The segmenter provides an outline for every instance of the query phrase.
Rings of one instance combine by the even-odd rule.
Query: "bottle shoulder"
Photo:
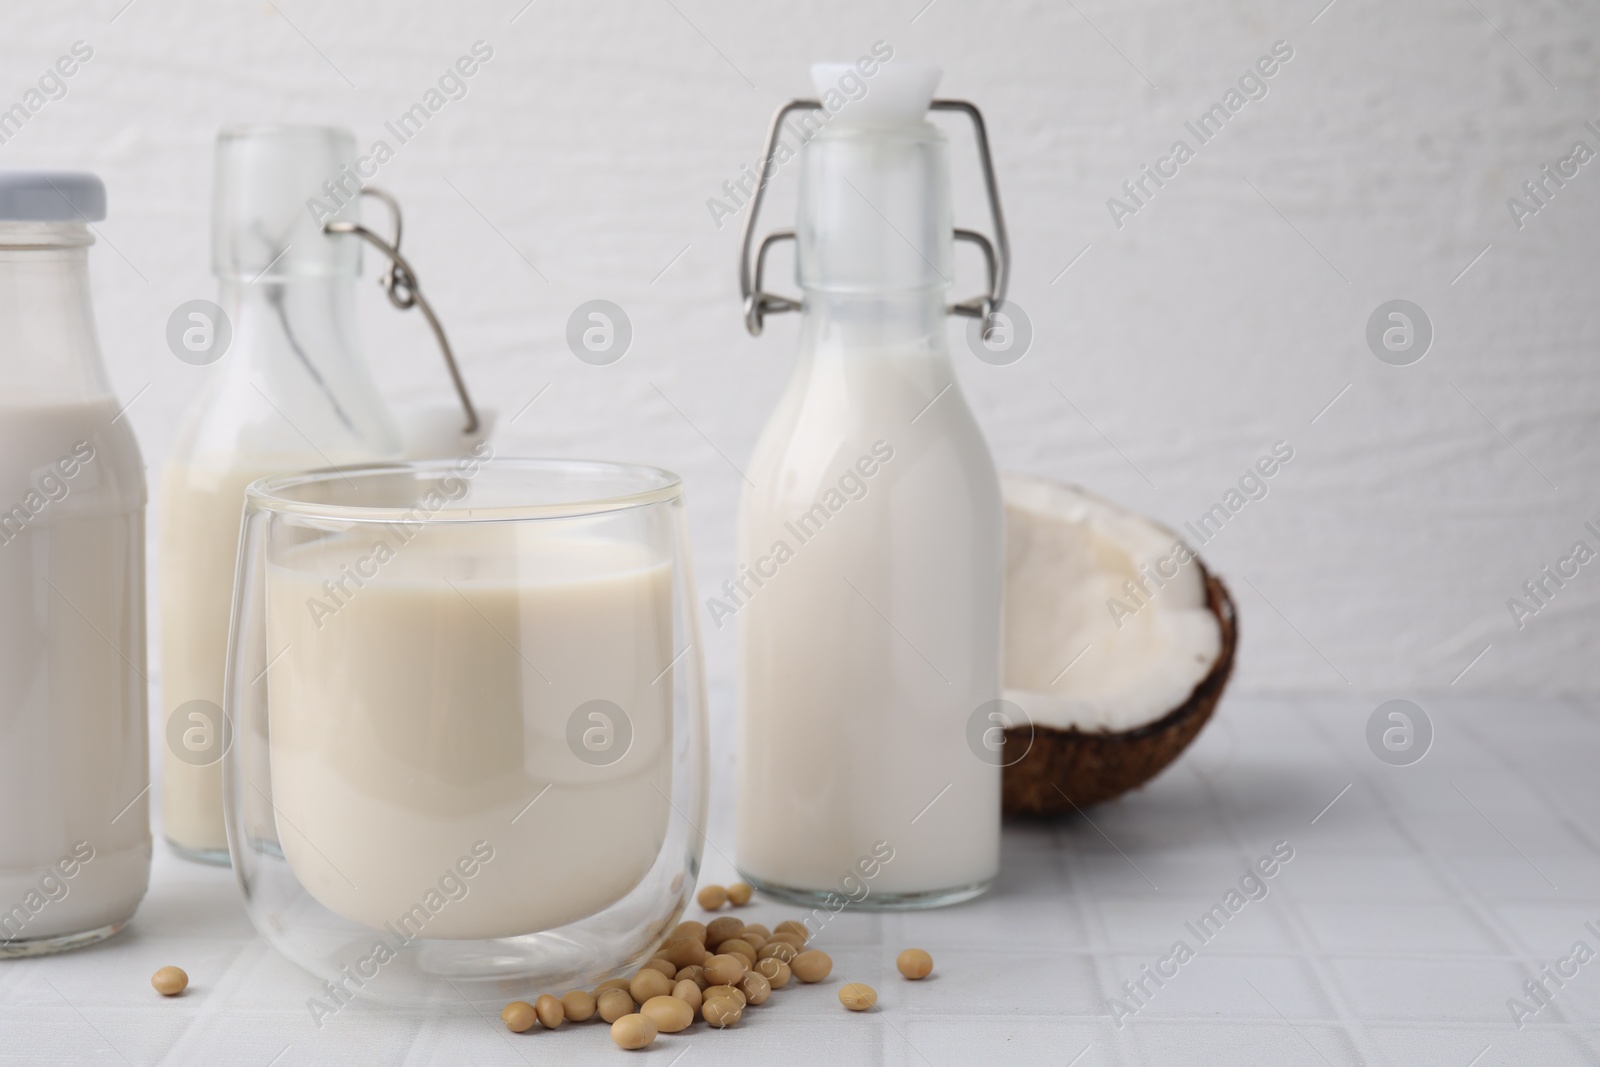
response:
[[[893,488],[894,506],[909,511],[922,507],[976,515],[1000,515],[999,475],[981,429],[952,376],[943,382],[899,382],[868,392],[834,397],[803,382],[791,383],[760,437],[748,469],[744,496],[746,513],[785,512],[815,499],[845,479],[864,478],[869,468],[876,489]],[[891,507],[887,499],[874,506]]]
[[[189,406],[168,463],[209,467],[260,464],[290,468],[372,461],[398,457],[400,450],[399,433],[384,401],[374,392],[344,396],[243,360],[231,367],[218,367]]]
[[[77,516],[117,514],[142,508],[148,500],[143,460],[138,443],[115,397],[106,395],[79,401],[11,405],[0,405],[0,507],[15,509],[19,504],[46,522]]]

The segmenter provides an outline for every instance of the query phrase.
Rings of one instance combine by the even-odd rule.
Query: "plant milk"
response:
[[[538,522],[463,524],[367,524],[308,543],[271,550],[266,570],[268,685],[271,798],[283,853],[300,882],[317,900],[342,917],[373,928],[397,923],[432,891],[437,902],[419,936],[431,938],[496,938],[550,929],[598,912],[637,886],[658,857],[671,809],[672,563],[637,544],[546,532]],[[482,841],[494,852],[455,898],[439,900],[439,880]]]
[[[0,403],[0,617],[0,813],[0,940],[22,941],[82,933],[128,920],[144,894],[150,864],[144,624],[144,477],[137,445],[113,397],[83,401],[22,403],[10,397]]]
[[[254,465],[192,465],[177,460],[166,465],[161,498],[161,623],[162,705],[169,714],[190,701],[205,700],[221,708],[231,606],[245,487],[257,478],[318,463],[317,459],[286,459],[276,468]],[[196,852],[227,852],[222,804],[222,746],[202,721],[179,737],[193,743],[195,758],[185,759],[168,744],[162,744],[162,832],[173,842]]]
[[[834,349],[823,346],[797,373],[757,446],[741,508],[739,559],[766,576],[737,612],[741,649],[738,854],[740,870],[769,885],[822,893],[853,891],[861,882],[859,863],[885,841],[895,856],[869,882],[871,894],[913,894],[986,883],[998,869],[999,770],[970,750],[964,728],[974,710],[1000,693],[1001,508],[997,480],[979,429],[959,394],[928,403],[954,382],[948,356],[941,351]]]

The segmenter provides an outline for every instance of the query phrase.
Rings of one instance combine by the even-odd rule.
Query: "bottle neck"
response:
[[[219,278],[219,302],[230,317],[234,335],[231,351],[239,357],[226,361],[231,365],[254,370],[282,359],[306,362],[324,372],[334,373],[340,364],[359,361],[353,276],[323,276],[291,279],[280,278],[251,281],[228,277]]]
[[[796,233],[796,276],[804,294],[802,348],[815,362],[847,354],[855,360],[873,355],[948,362],[944,300],[950,283],[952,233],[944,139],[935,128],[920,119],[909,123],[867,127],[830,126],[807,142],[802,150]]]
[[[110,395],[111,388],[104,369],[92,310],[87,251],[93,239],[84,224],[0,222],[0,327],[6,342],[0,345],[0,380],[6,400],[24,402],[90,399]]]
[[[945,141],[940,132],[923,120],[901,126],[826,129],[803,146],[800,162],[800,188],[796,220],[796,276],[803,290],[891,293],[951,286],[953,232]]]
[[[862,359],[877,356],[948,360],[944,291],[941,287],[883,292],[844,292],[808,288],[803,295],[801,350],[815,361],[836,358]]]
[[[276,431],[286,419],[294,433],[270,447],[300,447],[306,439],[329,456],[387,455],[400,448],[398,430],[362,353],[355,306],[355,275],[263,278],[254,282],[228,277],[219,278],[219,302],[230,319],[233,336],[206,406],[225,423],[263,421]],[[201,443],[214,448],[235,447],[214,442],[234,440],[233,426],[210,426]]]

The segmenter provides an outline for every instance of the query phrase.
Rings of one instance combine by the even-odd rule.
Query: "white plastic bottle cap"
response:
[[[815,91],[827,107],[830,93],[843,102],[833,114],[832,123],[854,126],[898,125],[923,121],[942,75],[942,69],[938,64],[909,61],[892,61],[881,64],[871,77],[864,76],[854,63],[820,62],[812,65],[811,74]]]

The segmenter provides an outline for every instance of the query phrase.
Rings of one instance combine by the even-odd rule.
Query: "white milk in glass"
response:
[[[144,895],[151,857],[148,803],[144,621],[144,481],[137,446],[114,397],[0,405],[0,577],[0,814],[0,940],[33,940],[78,934],[127,920]]]
[[[277,467],[190,465],[180,460],[167,464],[161,492],[160,558],[165,562],[160,575],[162,689],[169,714],[190,701],[205,700],[221,707],[235,568],[245,487],[257,478],[317,462],[313,457],[283,460]],[[183,759],[169,749],[164,751],[163,829],[168,838],[190,849],[224,851],[227,847],[221,807],[222,759],[214,758],[206,762]],[[195,722],[177,736],[204,752],[218,751],[204,722]]]
[[[768,575],[738,610],[741,662],[739,869],[769,885],[845,893],[863,884],[861,862],[868,860],[871,895],[910,894],[987,882],[998,868],[999,768],[974,757],[965,730],[969,715],[999,691],[1001,522],[993,466],[968,406],[950,393],[912,422],[928,399],[955,382],[947,353],[937,350],[860,349],[823,344],[808,353],[755,450],[740,514],[739,559]],[[849,409],[818,417],[825,398],[849,398]],[[829,303],[816,297],[817,316]]]
[[[271,787],[279,843],[297,878],[319,902],[346,919],[374,928],[397,923],[465,857],[484,859],[457,899],[444,901],[419,933],[427,938],[499,938],[557,927],[601,910],[640,884],[661,849],[671,808],[672,564],[640,544],[543,531],[536,523],[365,524],[306,543],[270,550],[266,573],[268,685]]]

